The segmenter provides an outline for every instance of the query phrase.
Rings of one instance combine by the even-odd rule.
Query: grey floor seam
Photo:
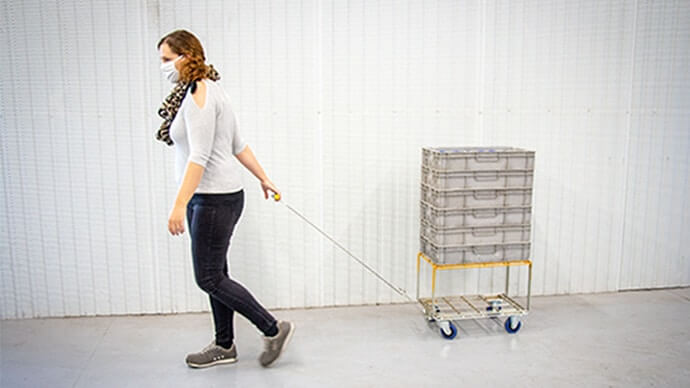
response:
[[[103,341],[113,323],[111,319],[108,323],[108,325],[99,339],[98,343],[94,347],[87,361],[84,365],[80,370],[79,374],[76,379],[72,385],[73,388],[77,386],[85,370],[87,370],[91,363],[96,352]]]

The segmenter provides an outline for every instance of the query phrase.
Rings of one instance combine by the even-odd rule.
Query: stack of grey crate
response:
[[[420,250],[436,264],[476,263],[527,259],[530,255],[532,199],[534,168],[534,151],[505,147],[445,147],[441,148],[423,148],[421,201]]]

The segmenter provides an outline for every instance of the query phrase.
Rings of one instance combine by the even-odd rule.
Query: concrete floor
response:
[[[186,352],[199,350],[210,341],[212,325],[209,313],[176,315],[17,320],[1,321],[1,356],[0,387],[270,387],[453,387],[466,386],[498,387],[625,386],[690,387],[690,288],[678,289],[587,295],[540,297],[533,298],[533,310],[518,335],[508,335],[499,323],[491,320],[459,322],[459,336],[451,341],[442,339],[435,327],[430,327],[414,305],[396,305],[277,311],[276,316],[294,321],[298,329],[288,350],[273,368],[263,370],[256,361],[262,346],[257,331],[242,317],[236,319],[239,363],[198,370],[189,368],[183,363]]]

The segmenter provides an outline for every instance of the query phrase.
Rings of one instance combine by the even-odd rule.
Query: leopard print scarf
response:
[[[187,89],[191,88],[191,92],[194,93],[196,89],[196,80],[189,82],[177,82],[167,97],[166,97],[158,111],[158,115],[164,120],[160,127],[156,133],[156,139],[165,143],[171,147],[174,143],[169,134],[170,127],[186,94]],[[213,65],[209,65],[209,70],[206,75],[206,78],[216,81],[220,79],[220,75]]]

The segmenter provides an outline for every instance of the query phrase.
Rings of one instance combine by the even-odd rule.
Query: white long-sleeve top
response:
[[[210,80],[204,80],[207,94],[204,106],[199,109],[189,89],[170,127],[170,136],[174,142],[175,154],[175,172],[177,183],[181,184],[185,171],[186,166],[189,161],[199,164],[205,168],[201,181],[194,193],[230,193],[239,191],[243,189],[241,178],[241,166],[234,156],[244,150],[247,144],[240,135],[235,115],[231,107],[228,96],[219,84]]]

